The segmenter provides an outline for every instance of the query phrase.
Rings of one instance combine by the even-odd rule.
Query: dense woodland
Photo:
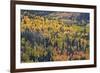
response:
[[[58,12],[41,11],[37,11],[29,10],[31,11],[26,10],[22,10],[21,15],[21,62],[41,62],[56,61],[60,61],[77,60],[85,60],[89,59],[89,53],[90,49],[89,44],[89,14],[85,13],[76,13]]]

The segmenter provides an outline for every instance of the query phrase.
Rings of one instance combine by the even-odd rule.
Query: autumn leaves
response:
[[[88,27],[85,29],[86,31],[83,30],[83,27],[76,24],[69,25],[64,23],[63,20],[64,19],[59,19],[55,18],[49,19],[48,17],[38,16],[30,17],[26,15],[25,17],[24,15],[21,21],[21,61],[24,62],[37,62],[54,61],[59,61],[76,60],[84,60],[89,59],[89,33],[89,27]]]

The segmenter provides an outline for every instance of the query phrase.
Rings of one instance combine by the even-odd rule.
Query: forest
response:
[[[64,61],[81,60],[88,60],[90,58],[89,35],[90,37],[89,32],[89,13],[70,12],[66,12],[52,11],[45,11],[27,10],[21,10],[21,14],[20,19],[21,19],[20,26],[21,32],[20,30],[21,36],[21,62],[29,63],[34,62],[40,62],[57,61]]]

